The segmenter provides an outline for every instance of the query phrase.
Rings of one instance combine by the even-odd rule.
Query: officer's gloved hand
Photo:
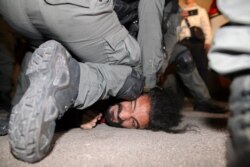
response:
[[[136,40],[137,38],[137,37],[139,29],[139,25],[138,20],[136,20],[132,22],[128,28],[128,30],[131,36],[133,36]]]
[[[116,96],[116,98],[120,99],[129,100],[133,100],[140,96],[143,91],[143,90],[145,83],[145,77],[140,73],[133,69],[130,75],[127,78],[123,86],[119,91]]]
[[[128,3],[127,1],[123,0],[114,0],[114,11],[116,12],[118,17],[120,21],[123,25],[129,22],[133,21],[138,18],[138,13],[137,8],[138,10],[138,5],[139,1],[137,0],[133,1],[135,2]]]

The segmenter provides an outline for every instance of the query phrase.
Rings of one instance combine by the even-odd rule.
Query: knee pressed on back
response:
[[[123,86],[119,91],[116,96],[118,98],[124,99],[127,100],[131,100],[135,99],[139,96],[140,96],[142,92],[144,87],[145,79],[143,75],[134,70],[132,70],[131,74],[128,76]]]

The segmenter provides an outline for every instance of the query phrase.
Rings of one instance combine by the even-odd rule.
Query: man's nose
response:
[[[124,121],[125,120],[129,119],[131,117],[131,113],[126,111],[123,111],[119,113],[119,118]]]

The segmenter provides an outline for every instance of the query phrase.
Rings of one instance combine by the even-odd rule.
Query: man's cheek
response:
[[[121,127],[126,128],[131,128],[130,124],[126,121],[125,121],[121,123],[120,122]]]

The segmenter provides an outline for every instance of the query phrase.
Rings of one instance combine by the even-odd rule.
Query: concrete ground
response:
[[[154,132],[146,130],[132,130],[109,127],[104,124],[99,125],[95,128],[91,130],[82,130],[78,127],[65,132],[56,133],[54,148],[50,154],[46,158],[39,162],[34,164],[29,164],[15,159],[10,152],[8,142],[8,136],[4,136],[0,137],[0,146],[1,150],[0,159],[0,167],[60,167],[167,167],[226,167],[231,154],[231,148],[228,131],[226,126],[227,122],[228,114],[211,114],[200,112],[194,112],[190,105],[186,105],[183,112],[184,116],[182,126],[189,124],[194,125],[193,129],[183,134],[171,134],[163,132]]]

